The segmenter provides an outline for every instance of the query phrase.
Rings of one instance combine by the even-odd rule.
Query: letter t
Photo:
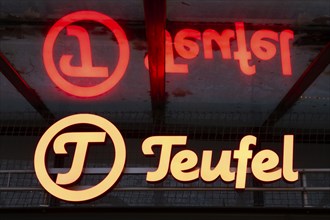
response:
[[[165,178],[168,172],[170,163],[172,147],[174,145],[184,145],[186,144],[187,136],[154,136],[148,138],[143,142],[142,146],[142,150],[145,155],[154,155],[154,153],[152,149],[152,146],[157,145],[161,145],[161,150],[158,168],[156,171],[152,172],[148,172],[147,175],[146,180],[150,182],[154,182],[159,181]]]

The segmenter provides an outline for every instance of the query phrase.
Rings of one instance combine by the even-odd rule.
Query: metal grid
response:
[[[319,169],[316,176],[313,170],[300,170],[301,175],[305,176],[295,183],[287,183],[282,181],[278,181],[272,184],[265,184],[261,187],[253,187],[251,174],[248,175],[247,186],[246,190],[242,191],[235,191],[232,183],[228,184],[219,180],[212,183],[206,183],[200,180],[189,183],[181,183],[176,181],[170,176],[166,178],[164,182],[156,184],[150,184],[145,181],[145,174],[124,174],[117,186],[105,195],[94,201],[83,204],[74,204],[62,201],[57,205],[62,206],[102,206],[123,207],[134,206],[175,207],[180,206],[189,207],[193,206],[212,207],[251,207],[256,206],[255,202],[253,198],[255,192],[263,192],[264,207],[292,207],[297,208],[306,207],[329,208],[330,204],[329,194],[330,192],[330,169],[322,171]],[[33,170],[18,170],[6,171],[2,170],[0,174],[1,188],[0,186],[1,204],[2,207],[31,207],[50,206],[50,197],[41,187],[37,181]],[[91,174],[79,184],[86,185],[92,185],[96,182],[102,180],[102,175],[97,175]]]
[[[159,123],[153,123],[153,112],[90,112],[106,118],[115,124],[128,138],[132,137],[139,138],[156,134],[185,134],[194,139],[213,140],[236,140],[239,134],[245,134],[249,133],[258,134],[260,137],[268,140],[277,141],[276,137],[285,133],[294,132],[297,136],[302,135],[305,137],[301,142],[308,143],[325,143],[329,141],[330,129],[330,113],[302,112],[290,112],[275,126],[256,124],[256,121],[260,121],[260,118],[265,118],[270,114],[263,112],[220,112],[170,111],[166,111]],[[61,112],[56,115],[55,121],[51,118],[44,120],[36,113],[26,113],[22,114],[12,113],[0,113],[0,134],[8,136],[41,136],[50,125],[64,117],[78,112]]]

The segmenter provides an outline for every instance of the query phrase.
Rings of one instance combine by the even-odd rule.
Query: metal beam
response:
[[[330,62],[330,41],[322,50],[309,66],[306,69],[300,77],[284,97],[273,111],[265,121],[262,126],[272,126],[290,109],[299,98],[323,71],[327,67]]]
[[[164,109],[165,107],[165,47],[165,35],[166,13],[166,0],[144,0],[144,7],[146,30],[146,34],[148,47],[149,71],[150,81],[151,95],[153,110],[158,109]]]
[[[16,89],[33,107],[46,121],[50,121],[54,120],[54,116],[43,102],[38,95],[27,83],[20,75],[17,71],[10,63],[2,53],[0,53],[0,70],[2,73]]]

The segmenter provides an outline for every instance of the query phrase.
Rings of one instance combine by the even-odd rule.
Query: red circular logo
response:
[[[108,16],[94,11],[80,11],[69,14],[63,17],[54,24],[49,31],[44,42],[43,53],[43,60],[47,72],[52,81],[60,88],[67,93],[80,97],[93,97],[107,92],[117,84],[123,76],[127,67],[129,59],[129,47],[127,38],[125,33],[118,23]],[[108,74],[108,67],[94,67],[92,62],[90,42],[88,32],[82,27],[72,24],[80,21],[92,21],[100,23],[112,31],[118,43],[119,49],[119,56],[118,63],[112,74]],[[98,78],[96,77],[107,78],[97,85],[89,86],[81,86],[73,84],[64,78],[55,65],[53,52],[55,42],[59,34],[65,27],[67,30],[67,35],[77,37],[80,46],[81,60],[81,66],[71,66],[71,60],[74,55],[63,54],[60,60],[59,66],[63,74],[68,76],[75,77]]]

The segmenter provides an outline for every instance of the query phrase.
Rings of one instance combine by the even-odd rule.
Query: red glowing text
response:
[[[289,30],[284,30],[279,33],[269,30],[258,30],[252,34],[251,39],[247,39],[244,24],[243,22],[235,22],[235,30],[227,29],[224,30],[220,33],[212,29],[208,29],[201,33],[200,31],[192,29],[183,29],[177,32],[173,39],[170,33],[166,30],[166,40],[165,44],[166,62],[165,69],[167,73],[188,73],[188,64],[180,63],[175,63],[174,58],[174,50],[181,57],[188,60],[196,58],[200,52],[200,50],[204,50],[204,59],[214,59],[212,44],[216,44],[219,48],[221,52],[222,59],[226,60],[233,59],[237,61],[241,71],[246,75],[254,75],[256,72],[256,64],[252,62],[252,55],[261,60],[270,60],[278,53],[276,43],[279,43],[279,51],[281,59],[281,65],[282,75],[291,77],[292,73],[290,51],[290,42],[294,37],[293,31]],[[232,54],[231,45],[231,41],[235,40],[236,38],[237,49]],[[145,65],[148,69],[148,56],[145,57]],[[201,40],[201,46],[197,43]],[[250,51],[248,48],[248,42],[250,46]]]

